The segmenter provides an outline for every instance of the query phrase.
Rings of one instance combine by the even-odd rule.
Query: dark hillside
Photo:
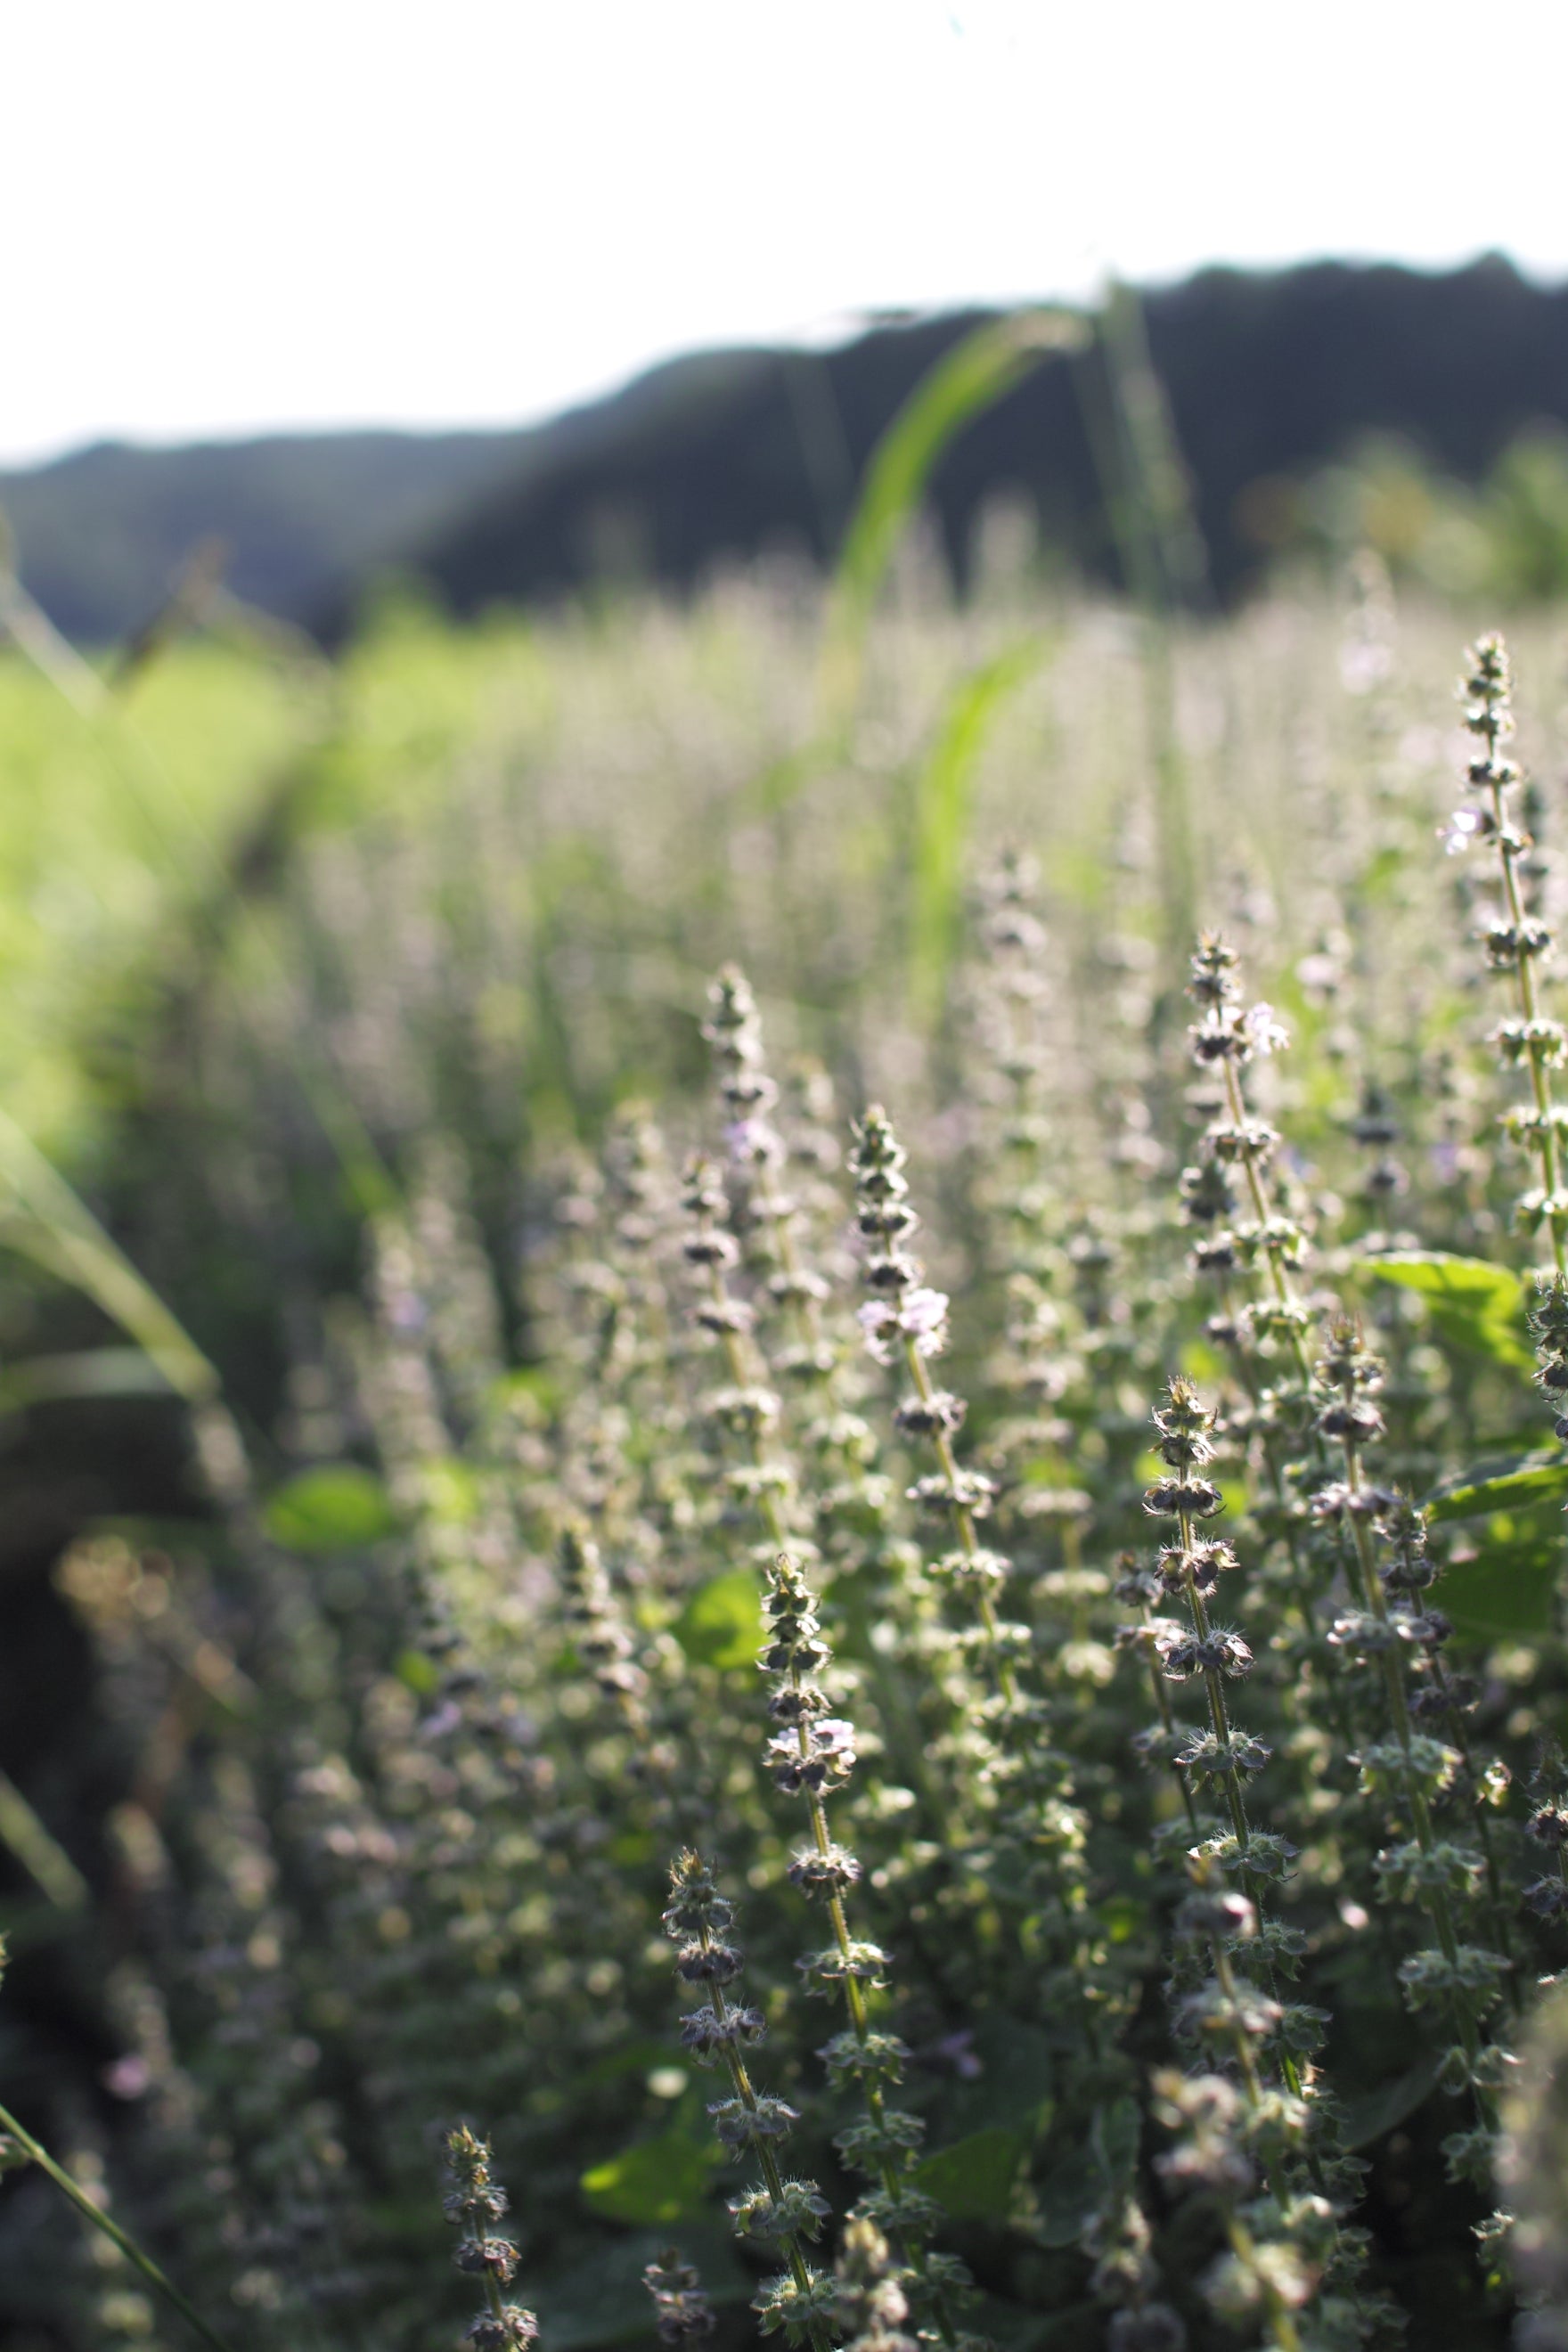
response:
[[[156,451],[101,446],[0,481],[30,589],[67,632],[88,640],[119,635],[148,616],[194,544],[215,533],[231,545],[230,585],[252,602],[337,636],[350,625],[370,578],[391,564],[420,572],[458,614],[500,602],[561,599],[614,578],[691,586],[719,563],[787,546],[823,561],[836,547],[868,454],[910,390],[934,361],[985,313],[884,321],[830,352],[755,350],[698,353],[650,372],[618,393],[527,432],[448,435],[350,434]],[[1215,269],[1146,297],[1150,346],[1167,387],[1220,594],[1242,589],[1261,556],[1244,524],[1251,485],[1309,472],[1372,430],[1402,436],[1442,470],[1474,480],[1524,424],[1568,418],[1568,289],[1541,289],[1493,257],[1448,275],[1330,262],[1269,275]],[[950,561],[961,577],[977,517],[997,492],[1020,490],[1036,508],[1045,536],[1095,575],[1114,577],[1115,562],[1083,412],[1104,394],[1095,360],[1049,362],[963,436],[939,469],[931,498]]]
[[[1242,526],[1240,495],[1262,478],[1308,471],[1369,430],[1399,434],[1452,474],[1476,478],[1525,423],[1568,417],[1568,290],[1535,288],[1499,259],[1443,277],[1395,268],[1324,264],[1269,276],[1215,269],[1147,298],[1148,335],[1188,461],[1216,588],[1234,594],[1259,558]],[[432,536],[416,560],[456,611],[571,593],[613,567],[689,585],[718,561],[790,543],[821,557],[837,542],[852,486],[877,438],[921,373],[985,314],[973,312],[879,328],[827,354],[768,354],[659,409],[626,403],[624,431],[553,457]],[[1101,396],[1096,362],[1050,362],[972,427],[940,467],[931,498],[950,559],[961,576],[976,517],[998,490],[1023,490],[1037,508],[1044,532],[1096,573],[1115,571],[1082,405]]]
[[[0,475],[0,503],[16,537],[25,583],[59,627],[74,638],[93,643],[121,636],[150,617],[194,547],[210,536],[224,540],[229,551],[228,584],[238,596],[273,613],[297,618],[342,577],[384,562],[494,477],[511,474],[527,436],[521,434],[363,434],[289,436],[163,449],[100,443],[30,471]]]

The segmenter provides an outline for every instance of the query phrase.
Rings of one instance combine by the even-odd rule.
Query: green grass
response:
[[[300,697],[254,657],[205,646],[181,646],[127,697],[89,719],[73,709],[52,685],[16,654],[0,656],[0,767],[7,817],[0,831],[0,989],[6,1009],[0,1033],[0,1099],[40,1146],[74,1160],[100,1138],[113,1104],[95,1069],[104,1043],[133,1010],[128,993],[133,971],[158,962],[179,934],[183,919],[262,799],[273,776],[298,752],[315,722]]]

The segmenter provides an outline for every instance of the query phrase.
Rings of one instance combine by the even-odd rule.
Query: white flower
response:
[[[1342,648],[1339,666],[1342,682],[1347,692],[1356,695],[1366,694],[1391,676],[1394,666],[1392,648],[1373,637],[1359,636]]]
[[[785,1157],[784,1143],[776,1131],[763,1117],[752,1117],[737,1120],[725,1129],[725,1139],[732,1163],[740,1166],[752,1165],[778,1166]]]
[[[1289,1032],[1277,1018],[1271,1006],[1261,1001],[1249,1007],[1244,1017],[1244,1025],[1249,1048],[1252,1053],[1265,1056],[1287,1047],[1289,1043]]]
[[[846,1756],[853,1762],[855,1756],[856,1733],[854,1725],[847,1719],[828,1717],[815,1718],[810,1727],[810,1735],[814,1748],[820,1753]]]
[[[1462,808],[1454,812],[1447,827],[1439,830],[1438,837],[1449,856],[1460,855],[1479,838],[1484,823],[1482,813],[1475,808]]]
[[[1309,996],[1319,1000],[1332,995],[1343,978],[1343,966],[1340,958],[1328,950],[1319,950],[1301,959],[1296,966],[1296,977]]]
[[[945,1324],[950,1304],[948,1296],[930,1287],[917,1287],[907,1294],[903,1301],[900,1320],[902,1328],[919,1339],[942,1338],[942,1327]],[[935,1353],[935,1346],[922,1349],[921,1353]]]
[[[897,1342],[904,1339],[912,1339],[920,1355],[930,1357],[941,1352],[946,1342],[946,1320],[949,1306],[948,1295],[922,1286],[910,1289],[900,1299],[872,1299],[862,1306],[858,1313],[868,1350],[879,1362],[889,1366],[894,1360]]]

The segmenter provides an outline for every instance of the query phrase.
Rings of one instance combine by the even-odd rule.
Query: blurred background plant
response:
[[[1306,562],[1331,578],[1363,547],[1374,551],[1396,579],[1443,597],[1483,603],[1502,614],[1562,597],[1568,579],[1568,436],[1557,423],[1540,423],[1520,432],[1509,442],[1477,485],[1466,484],[1432,461],[1415,443],[1391,435],[1359,439],[1341,459],[1301,475],[1259,478],[1240,495],[1239,520],[1249,539],[1276,562]]]

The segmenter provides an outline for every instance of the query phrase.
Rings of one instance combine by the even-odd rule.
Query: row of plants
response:
[[[921,1075],[894,1033],[881,1049],[910,1110],[845,1109],[820,1063],[772,1052],[747,979],[726,968],[706,999],[709,1105],[622,1106],[595,1157],[567,1150],[525,1197],[510,1262],[476,1216],[462,1136],[427,1141],[407,1204],[377,1218],[367,1290],[309,1326],[295,1372],[293,1444],[313,1460],[258,1511],[221,1421],[202,1425],[229,1533],[200,1560],[106,1534],[74,1549],[60,1580],[93,1630],[130,1769],[111,1828],[121,1937],[110,1987],[136,2125],[105,2150],[84,2117],[71,2169],[102,2169],[200,2307],[248,2344],[421,2341],[444,2307],[484,2348],[778,2330],[810,2343],[1331,2347],[1391,2338],[1497,2343],[1515,2299],[1551,2303],[1557,2228],[1531,2151],[1550,2105],[1518,2106],[1568,1912],[1559,1587],[1568,1318],[1561,1028],[1544,990],[1554,893],[1513,758],[1507,658],[1487,640],[1466,669],[1467,791],[1442,852],[1378,725],[1356,832],[1316,886],[1340,910],[1295,961],[1290,1021],[1252,996],[1236,948],[1205,934],[1189,961],[1187,1018],[1108,930],[1073,952],[1029,855],[1003,853],[983,876],[938,1048]],[[115,2267],[92,2288],[100,2337],[163,2338],[159,2308]],[[442,2305],[435,2172],[445,2132],[458,2274]],[[1366,677],[1388,624],[1373,593],[1350,624]]]

